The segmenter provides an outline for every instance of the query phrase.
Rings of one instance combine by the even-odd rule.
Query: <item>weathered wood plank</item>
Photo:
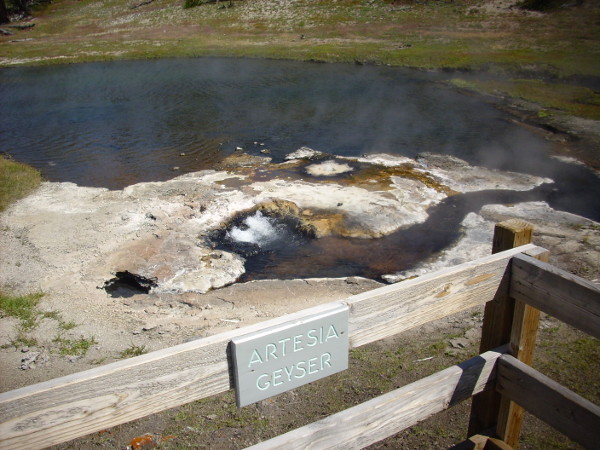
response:
[[[165,349],[35,385],[0,394],[0,449],[35,449],[70,440],[80,436],[228,390],[231,386],[227,352],[231,338],[291,320],[295,320],[330,309],[337,302],[326,304],[250,326]]]
[[[538,309],[595,337],[600,339],[600,288],[592,283],[548,264],[524,255],[518,255],[513,259],[510,289],[510,295]]]
[[[454,366],[371,400],[295,430],[248,448],[255,450],[290,448],[333,449],[354,449],[363,448],[409,427],[433,414],[448,408],[493,385],[495,378],[495,363],[505,349],[500,349],[482,354],[459,365]]]
[[[509,219],[495,225],[492,247],[492,253],[496,253],[524,245],[532,242],[533,226],[528,222],[518,219]]]
[[[574,441],[590,449],[597,448],[600,437],[600,407],[583,398],[509,355],[503,355],[498,362],[497,391],[509,398]]]
[[[486,303],[482,328],[482,335],[480,345],[480,353],[484,352],[506,343],[510,340],[515,308],[515,300],[509,296],[507,289],[499,289],[491,301]],[[474,435],[491,428],[497,424],[501,405],[501,397],[496,391],[486,391],[473,398],[469,428],[469,435]],[[516,219],[511,219],[495,225],[492,250],[494,254],[531,242],[533,229],[532,224]],[[509,280],[510,273],[504,279]]]
[[[509,354],[525,364],[531,365],[533,360],[540,317],[540,311],[520,300],[515,301],[509,348]],[[524,414],[523,408],[506,397],[502,397],[498,414],[496,433],[508,446],[516,448],[519,444]],[[551,253],[544,251],[528,255],[534,257],[538,260],[547,262]]]
[[[0,394],[0,448],[39,448],[70,440],[82,435],[110,427],[170,408],[225,391],[231,387],[227,348],[232,338],[291,320],[295,320],[324,311],[340,304],[334,302],[275,319],[104,366],[87,371],[9,392]],[[484,258],[416,279],[384,287],[349,298],[346,302],[350,307],[350,346],[355,347],[380,339],[488,301],[502,283],[501,289],[508,289],[508,283],[502,284],[510,258],[522,251],[532,250],[537,247],[530,245]]]
[[[508,276],[507,265],[512,256],[527,251],[532,251],[539,248],[531,244],[523,246],[416,278],[351,297],[346,303],[350,306],[350,338],[352,347],[363,345],[410,329],[490,301],[496,296],[498,291],[508,294]]]

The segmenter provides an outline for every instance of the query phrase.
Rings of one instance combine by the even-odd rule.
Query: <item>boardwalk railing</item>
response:
[[[46,447],[231,389],[233,385],[229,343],[235,337],[293,320],[299,320],[330,309],[335,303],[349,306],[349,340],[351,348],[370,343],[482,304],[487,304],[481,347],[493,344],[501,336],[502,341],[493,350],[484,349],[480,356],[349,409],[259,444],[254,448],[361,448],[404,429],[436,412],[443,410],[475,394],[470,431],[475,434],[495,426],[499,436],[511,445],[518,439],[520,410],[515,401],[578,442],[591,448],[599,439],[600,411],[598,407],[548,380],[518,360],[527,360],[532,351],[539,312],[528,304],[600,338],[600,292],[596,286],[535,259],[547,259],[547,251],[529,244],[400,283],[383,287],[336,302],[326,304],[264,322],[12,391],[0,394],[0,449],[32,449]],[[545,406],[547,401],[560,406],[554,409]]]

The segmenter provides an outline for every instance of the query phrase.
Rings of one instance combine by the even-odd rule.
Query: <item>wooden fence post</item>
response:
[[[494,299],[486,304],[485,308],[480,349],[481,353],[509,342],[511,355],[529,365],[532,361],[540,314],[538,310],[508,297],[509,274],[507,274],[504,287],[500,289]],[[485,432],[495,432],[502,440],[512,447],[516,447],[519,441],[523,412],[522,408],[510,401],[502,398],[494,389],[474,396],[469,427],[469,436]],[[529,223],[516,219],[512,219],[497,224],[494,233],[492,253],[496,253],[532,242],[533,227]],[[549,253],[545,251],[532,256],[544,261],[548,261]]]

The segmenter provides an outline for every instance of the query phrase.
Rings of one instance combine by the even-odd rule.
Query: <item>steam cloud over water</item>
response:
[[[411,72],[397,68],[234,59],[201,58],[161,61],[137,61],[66,66],[4,69],[0,72],[0,115],[0,147],[15,158],[39,168],[50,181],[71,181],[80,185],[118,188],[144,181],[159,181],[173,178],[175,166],[180,173],[209,169],[237,148],[257,154],[266,148],[276,163],[286,155],[305,145],[330,154],[349,156],[378,153],[398,154],[413,157],[424,152],[450,154],[474,163],[511,171],[516,160],[534,170],[539,170],[548,144],[540,137],[511,123],[492,106],[451,90],[438,83],[445,75]]]

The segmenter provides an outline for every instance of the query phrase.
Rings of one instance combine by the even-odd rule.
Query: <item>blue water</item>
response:
[[[0,151],[41,170],[46,179],[116,189],[139,182],[166,180],[182,173],[211,168],[238,147],[254,155],[267,148],[275,161],[282,161],[285,155],[303,146],[338,155],[389,153],[413,157],[422,152],[451,154],[478,165],[551,177],[555,182],[526,193],[492,191],[454,196],[432,209],[429,221],[380,240],[320,239],[301,245],[261,254],[247,261],[248,278],[359,275],[373,277],[412,267],[418,260],[444,249],[460,236],[460,222],[469,211],[478,211],[483,204],[543,200],[555,208],[600,220],[600,178],[586,167],[562,163],[549,157],[551,146],[543,137],[516,124],[491,104],[449,89],[442,82],[447,75],[382,67],[239,59],[200,58],[100,63],[42,67],[7,68],[0,71]]]
[[[268,147],[276,160],[304,145],[329,153],[348,155],[383,152],[413,156],[424,151],[453,154],[472,162],[495,167],[514,169],[515,155],[528,154],[524,170],[535,171],[549,146],[542,138],[510,122],[491,105],[453,91],[437,83],[442,76],[382,67],[258,60],[203,58],[82,64],[45,67],[8,68],[0,70],[0,150],[38,168],[51,181],[72,181],[81,185],[120,188],[139,181],[164,180],[174,176],[172,169],[176,165],[184,172],[209,168],[239,146],[252,153]]]

